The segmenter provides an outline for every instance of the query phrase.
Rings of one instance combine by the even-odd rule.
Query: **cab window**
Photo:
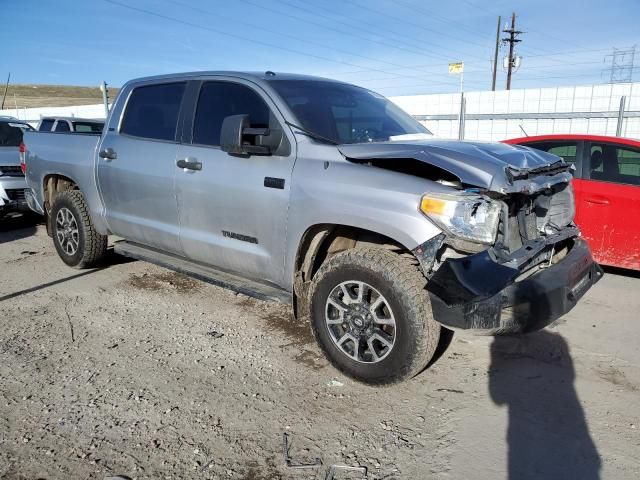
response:
[[[203,84],[200,91],[194,121],[192,143],[201,145],[220,146],[220,134],[223,121],[226,117],[234,115],[248,114],[252,127],[261,128],[269,127],[270,119],[270,109],[258,93],[246,86],[230,82],[212,81]]]
[[[69,132],[70,128],[68,122],[65,120],[58,120],[55,129],[56,132]]]
[[[45,131],[50,132],[54,124],[54,120],[52,119],[43,119],[39,127],[39,131]]]
[[[131,94],[122,120],[121,133],[132,136],[158,140],[175,141],[180,108],[185,88],[185,82],[143,86],[135,88]]]

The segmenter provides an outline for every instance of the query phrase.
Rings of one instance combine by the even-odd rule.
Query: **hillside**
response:
[[[38,84],[10,84],[8,89],[4,106],[5,109],[17,108],[71,106],[102,103],[102,93],[98,87],[73,86],[47,85]],[[118,92],[118,88],[109,87],[109,94],[110,100],[114,99]],[[0,102],[4,91],[4,84],[0,86]]]

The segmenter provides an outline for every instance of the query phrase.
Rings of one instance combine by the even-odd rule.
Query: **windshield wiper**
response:
[[[334,145],[339,145],[340,143],[327,137],[325,137],[317,133],[298,125],[288,121],[285,121],[286,124],[301,131],[301,132],[310,137],[317,140]]]

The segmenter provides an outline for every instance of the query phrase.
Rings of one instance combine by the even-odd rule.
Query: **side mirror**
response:
[[[224,119],[221,128],[220,139],[221,149],[226,152],[232,155],[270,155],[272,148],[269,128],[252,128],[250,125],[249,115],[245,114],[228,116]]]

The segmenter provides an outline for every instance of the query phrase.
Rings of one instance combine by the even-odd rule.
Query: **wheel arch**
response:
[[[350,225],[325,223],[311,226],[304,232],[298,245],[293,266],[293,302],[294,316],[299,319],[307,309],[307,300],[310,282],[322,264],[334,255],[345,250],[364,245],[375,246],[393,251],[398,254],[408,256],[418,262],[411,250],[399,241],[378,232]]]
[[[55,195],[63,191],[75,190],[79,190],[78,183],[70,177],[56,173],[52,173],[44,176],[42,184],[43,198],[43,208],[45,209],[45,213],[49,213]]]

